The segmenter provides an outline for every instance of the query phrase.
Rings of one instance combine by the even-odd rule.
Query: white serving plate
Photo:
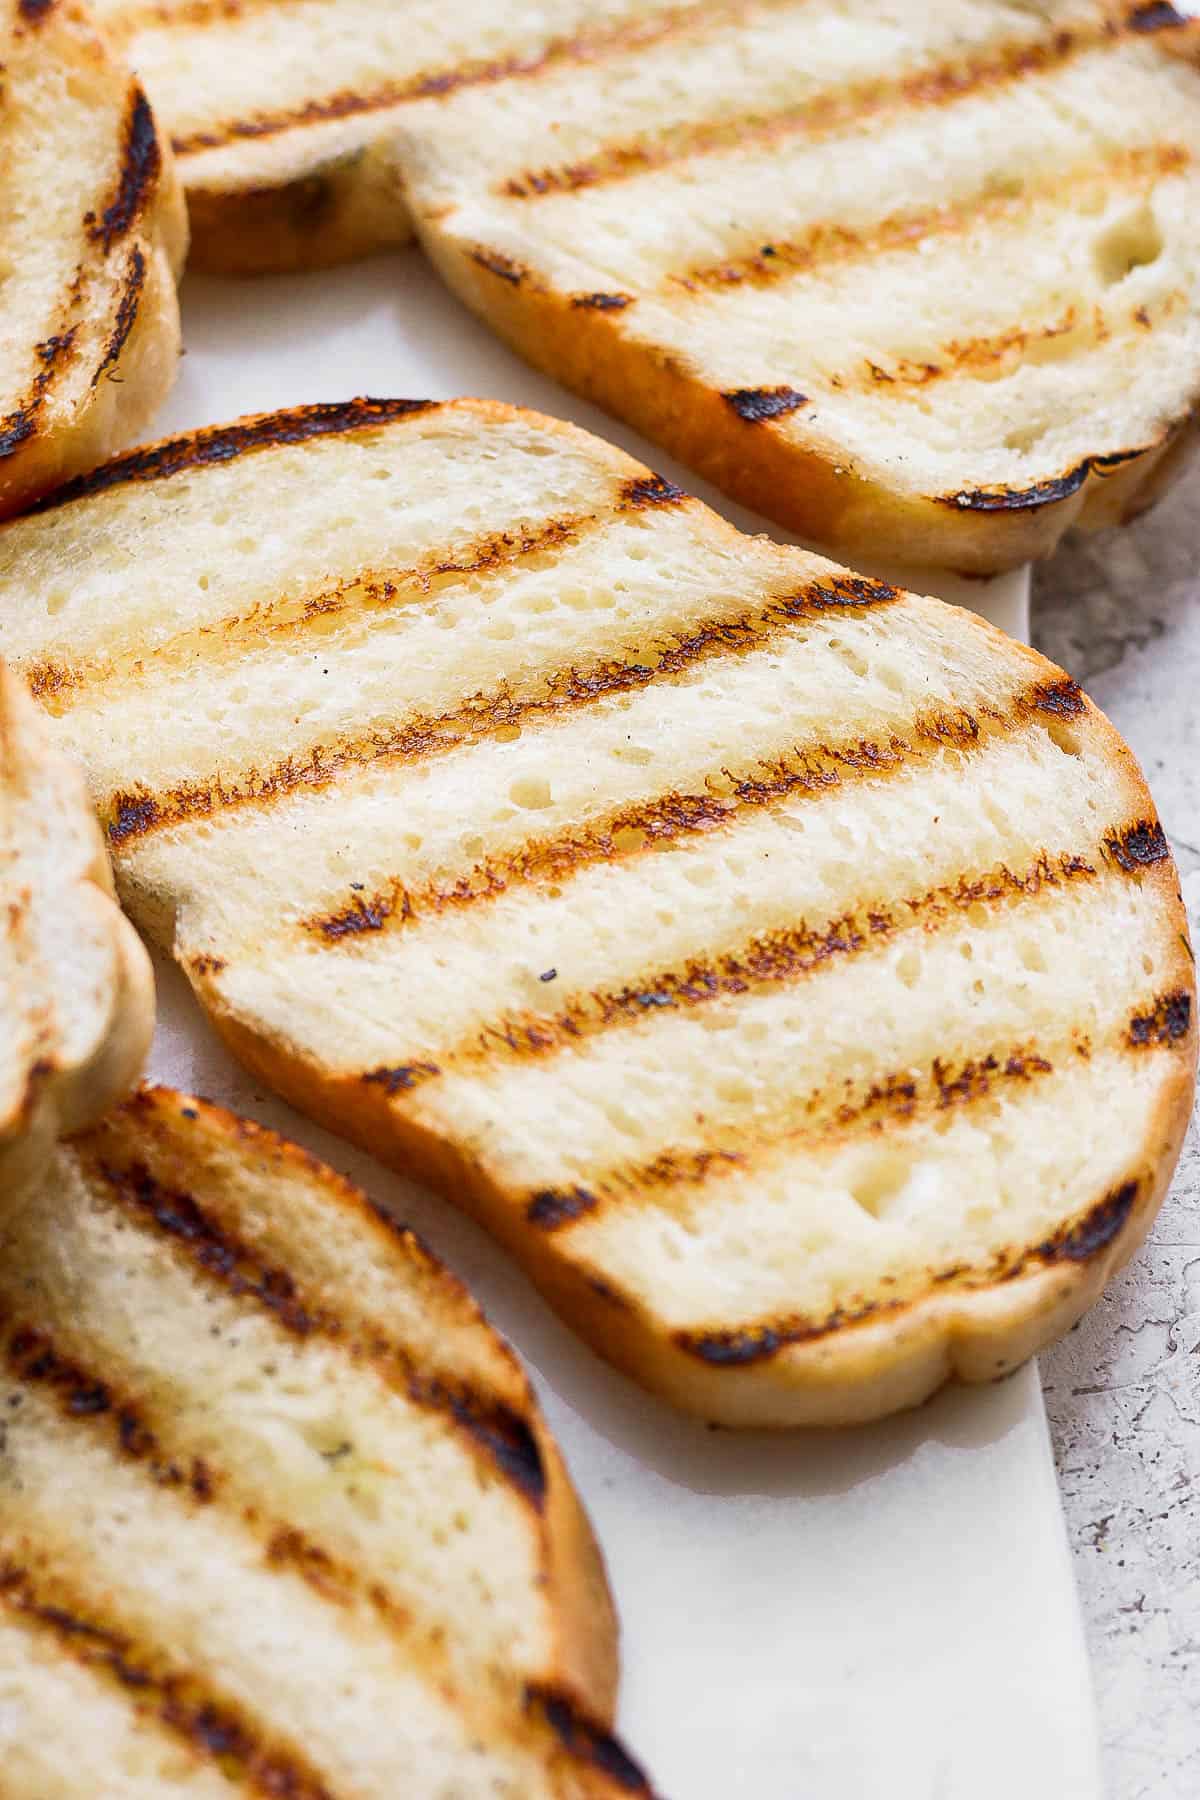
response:
[[[160,964],[161,1013],[150,1074],[232,1105],[311,1147],[409,1220],[470,1286],[526,1360],[600,1535],[625,1629],[621,1730],[668,1800],[877,1800],[1101,1800],[1088,1670],[1036,1369],[989,1389],[948,1392],[918,1414],[855,1432],[774,1437],[711,1431],[680,1418],[599,1362],[557,1321],[506,1257],[459,1213],[318,1130],[250,1081],[215,1041],[179,974]],[[178,390],[156,425],[165,433],[227,419],[241,412],[359,395],[486,395],[538,407],[610,436],[754,530],[764,528],[627,430],[519,363],[446,295],[415,251],[345,271],[244,284],[191,279],[184,285],[186,358]],[[1028,636],[1028,579],[1022,575],[986,585],[886,571],[979,609],[1016,635]]]

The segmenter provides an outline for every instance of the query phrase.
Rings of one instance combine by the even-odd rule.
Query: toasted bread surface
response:
[[[1163,1194],[1187,1120],[1196,1054],[1193,969],[1175,869],[1139,770],[1112,728],[1061,671],[965,612],[852,575],[806,552],[743,534],[617,450],[571,427],[490,402],[362,401],[254,419],[131,454],[0,533],[0,576],[16,590],[0,639],[91,778],[128,908],[181,962],[218,1027],[248,1064],[313,1115],[430,1181],[481,1217],[600,1352],[687,1407],[730,1424],[844,1422],[916,1402],[952,1374],[982,1380],[1010,1368],[1073,1321],[1139,1239]]]
[[[45,721],[19,681],[0,663],[0,1018],[0,1208],[45,1164],[59,1135],[90,1123],[133,1085],[144,1061],[153,1028],[153,985],[147,953],[115,903],[107,855],[81,771],[52,746]]]
[[[735,5],[641,8],[638,22],[485,84],[451,85],[404,108],[397,142],[417,231],[453,289],[531,361],[638,426],[736,497],[791,529],[842,551],[988,574],[1049,552],[1070,525],[1107,526],[1143,509],[1193,445],[1200,367],[1200,24],[1168,6],[1097,0],[942,0],[919,8],[899,0],[761,0]]]
[[[4,65],[3,156],[0,160],[0,233],[5,265],[5,328],[0,346],[0,517],[17,510],[38,494],[104,459],[144,428],[174,380],[180,344],[175,278],[182,264],[186,235],[183,197],[144,95],[126,67],[102,40],[85,8],[68,0],[5,0],[0,10],[0,60]]]
[[[135,65],[170,133],[187,192],[192,233],[191,266],[218,272],[251,274],[329,265],[405,242],[412,232],[391,138],[412,99],[465,85],[489,87],[513,71],[572,54],[581,44],[637,25],[649,10],[637,0],[540,0],[535,8],[465,0],[451,6],[422,0],[391,7],[374,0],[244,0],[233,6],[227,0],[95,0],[105,27]]]
[[[6,1676],[4,1792],[18,1800],[235,1792],[421,1800],[591,1800],[650,1791],[609,1730],[616,1683],[616,1627],[598,1549],[521,1368],[461,1287],[414,1238],[323,1165],[262,1128],[171,1089],[143,1089],[97,1127],[63,1144],[42,1188],[0,1225],[0,1331],[5,1437],[0,1464],[0,1631]],[[73,1732],[44,1729],[47,1714],[69,1703]]]

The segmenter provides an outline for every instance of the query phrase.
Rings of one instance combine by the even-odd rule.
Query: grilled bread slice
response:
[[[977,1380],[1007,1370],[1073,1321],[1140,1239],[1164,1191],[1186,1122],[1194,1075],[1193,971],[1174,867],[1138,769],[1114,731],[1062,672],[967,613],[854,576],[810,554],[738,531],[620,452],[571,427],[499,404],[363,401],[247,420],[131,454],[0,533],[0,576],[13,596],[0,637],[89,774],[132,916],[178,958],[232,1049],[296,1104],[477,1212],[594,1347],[682,1405],[732,1425],[854,1420],[920,1400],[952,1372]]]
[[[397,120],[413,97],[495,82],[508,72],[569,56],[595,37],[630,27],[646,9],[635,0],[539,0],[537,7],[497,7],[488,0],[407,0],[403,6],[380,5],[377,0],[302,0],[298,3],[231,5],[225,0],[95,0],[108,31],[134,63],[170,133],[188,194],[194,267],[245,274],[328,265],[404,242],[412,236],[392,140]]]
[[[21,683],[0,665],[0,1013],[0,1206],[47,1159],[59,1134],[89,1124],[135,1083],[149,1045],[154,1015],[153,985],[147,954],[115,903],[106,852],[81,772],[52,747],[46,723]]]
[[[66,0],[1,0],[0,57],[4,72],[0,168],[0,244],[3,250],[5,327],[0,347],[0,516],[17,510],[34,495],[100,461],[144,428],[174,379],[180,339],[175,274],[182,261],[186,231],[182,196],[140,87],[100,39],[85,9]]]
[[[364,1197],[291,1144],[205,1103],[159,1088],[142,1091],[93,1130],[66,1143],[36,1200],[0,1224],[0,1325],[4,1431],[0,1443],[0,1646],[5,1673],[4,1792],[8,1800],[63,1800],[247,1793],[364,1800],[601,1800],[650,1791],[608,1731],[615,1683],[615,1625],[600,1557],[555,1445],[517,1362],[454,1279],[409,1234],[373,1212]]]
[[[847,552],[988,573],[1049,552],[1069,525],[1108,525],[1148,505],[1184,459],[1200,389],[1200,26],[1169,6],[1075,0],[753,0],[747,5],[643,6],[638,24],[483,84],[455,86],[406,107],[399,134],[408,198],[422,239],[454,290],[529,359],[667,446],[737,498],[799,533]]]

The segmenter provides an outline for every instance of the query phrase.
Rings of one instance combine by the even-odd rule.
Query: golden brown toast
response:
[[[43,704],[58,741],[84,759],[132,917],[176,957],[236,1054],[300,1107],[474,1211],[597,1350],[685,1407],[733,1425],[846,1422],[917,1402],[952,1374],[978,1381],[1006,1371],[1070,1325],[1139,1242],[1165,1190],[1188,1117],[1195,1067],[1194,974],[1175,868],[1140,772],[1118,735],[1063,672],[965,612],[859,577],[806,552],[743,534],[626,455],[572,427],[498,403],[375,400],[252,418],[130,454],[0,532],[0,578],[12,596],[0,641]]]
[[[1192,444],[1200,375],[1200,23],[1169,6],[1113,0],[751,0],[747,3],[642,6],[635,21],[582,35],[574,47],[412,100],[397,122],[406,193],[421,239],[454,290],[530,361],[637,426],[743,503],[842,554],[988,574],[1050,552],[1068,527],[1112,525],[1147,507],[1181,466]]]
[[[325,1167],[274,1135],[203,1102],[165,1089],[144,1089],[100,1125],[63,1145],[41,1189],[0,1224],[0,1653],[5,1671],[4,1792],[12,1800],[155,1800],[164,1795],[285,1794],[299,1800],[612,1800],[650,1790],[609,1730],[616,1683],[616,1629],[601,1559],[560,1457],[518,1363],[458,1284],[420,1244]]]

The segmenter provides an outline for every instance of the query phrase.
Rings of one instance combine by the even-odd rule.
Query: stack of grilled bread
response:
[[[243,420],[118,458],[0,530],[5,650],[45,707],[57,742],[83,760],[132,918],[179,961],[234,1052],[302,1109],[435,1185],[482,1218],[596,1349],[680,1404],[730,1425],[847,1422],[917,1402],[952,1374],[983,1380],[1009,1369],[1070,1324],[1139,1241],[1158,1204],[1186,1126],[1195,1060],[1194,981],[1175,869],[1130,752],[1067,675],[973,617],[732,527],[643,465],[572,427],[492,402],[359,401]]]
[[[3,1792],[14,1800],[250,1792],[306,1797],[426,1795],[465,1800],[600,1800],[650,1791],[611,1731],[617,1672],[615,1615],[591,1530],[521,1369],[461,1288],[412,1237],[311,1157],[245,1121],[167,1089],[129,1092],[149,1044],[154,992],[145,951],[112,900],[107,860],[80,774],[49,744],[46,723],[10,672],[0,671],[0,866],[6,1006],[0,1058],[0,1663],[4,1667]]]
[[[488,400],[355,399],[246,418],[114,455],[160,403],[175,370],[186,197],[199,264],[239,272],[330,263],[418,235],[452,287],[523,352],[784,525],[871,559],[991,573],[1149,504],[1185,459],[1200,389],[1200,26],[1173,6],[1118,0],[542,0],[538,7],[96,0],[3,0],[5,318],[0,431],[0,1346],[0,1791],[16,1800],[250,1792],[312,1800],[610,1800],[651,1790],[614,1735],[617,1628],[599,1549],[523,1371],[456,1281],[405,1231],[303,1150],[192,1096],[135,1086],[153,1027],[153,981],[135,926],[177,960],[231,1051],[301,1111],[427,1182],[482,1221],[597,1352],[688,1412],[731,1426],[847,1425],[918,1403],[949,1379],[993,1380],[1068,1328],[1140,1242],[1165,1192],[1191,1111],[1197,1052],[1195,969],[1171,851],[1131,752],[1067,673],[965,612],[728,524],[661,474],[571,425]]]

